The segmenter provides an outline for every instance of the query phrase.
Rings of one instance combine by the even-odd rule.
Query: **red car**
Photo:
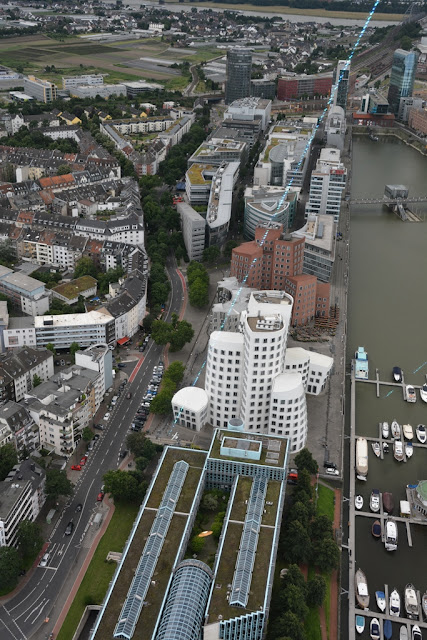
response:
[[[104,497],[104,492],[100,492],[97,497],[97,501],[102,501]]]
[[[87,456],[83,456],[85,457],[82,457],[79,464],[82,466],[84,466],[85,465],[87,460]]]
[[[79,464],[77,465],[73,465],[71,466],[71,470],[81,471],[81,465]]]

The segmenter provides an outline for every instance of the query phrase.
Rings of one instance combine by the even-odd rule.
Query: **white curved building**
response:
[[[307,438],[307,412],[305,390],[301,374],[297,373],[282,373],[274,378],[272,386],[270,415],[268,435],[279,435],[289,438],[290,444],[290,451],[294,453],[299,451],[305,446]]]
[[[176,392],[172,399],[172,406],[174,417],[176,424],[189,428],[196,431],[200,431],[203,426],[208,420],[208,413],[209,397],[205,390],[197,387],[185,387]]]
[[[215,331],[210,335],[206,368],[205,389],[209,397],[209,423],[217,427],[227,427],[229,419],[239,417],[240,413],[243,366],[244,339],[241,333]]]
[[[318,395],[323,391],[330,376],[333,364],[333,358],[316,352],[309,351],[300,347],[287,348],[284,368],[285,372],[301,374],[306,393],[314,395]]]

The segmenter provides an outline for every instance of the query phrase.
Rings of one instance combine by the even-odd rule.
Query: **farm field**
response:
[[[158,38],[134,40],[116,41],[111,44],[95,42],[76,37],[71,37],[61,41],[38,35],[12,38],[0,40],[0,58],[3,64],[26,74],[33,74],[43,79],[55,82],[58,86],[62,86],[62,75],[77,75],[87,73],[103,73],[108,75],[105,81],[110,84],[141,79],[157,81],[172,89],[185,87],[189,79],[181,77],[179,69],[170,69],[165,63],[156,65],[156,60],[174,60],[177,64],[187,61],[191,64],[204,62],[221,55],[221,51],[212,47],[203,50],[191,49],[186,50],[182,48],[175,50]],[[150,58],[152,62],[146,62],[140,58]]]

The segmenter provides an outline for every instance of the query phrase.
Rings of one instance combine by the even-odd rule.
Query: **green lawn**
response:
[[[334,491],[331,489],[321,484],[318,485],[318,490],[317,511],[318,515],[326,515],[333,523],[334,515]]]
[[[321,630],[320,625],[320,616],[318,607],[313,607],[309,609],[309,613],[307,617],[304,622],[304,626],[306,635],[306,640],[321,640],[322,638]]]
[[[123,549],[139,509],[139,505],[125,505],[118,503],[108,527],[100,541],[78,591],[56,640],[70,640],[73,636],[87,604],[101,604],[107,591],[108,586],[116,568],[116,562],[107,563],[106,558],[109,551],[121,552]]]

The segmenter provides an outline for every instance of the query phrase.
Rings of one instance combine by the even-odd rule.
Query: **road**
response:
[[[0,640],[24,640],[33,637],[45,640],[60,612],[60,604],[55,610],[55,603],[68,578],[77,573],[78,565],[88,550],[87,540],[95,529],[92,525],[94,515],[100,511],[100,504],[96,499],[103,483],[103,476],[108,470],[116,469],[121,461],[120,452],[124,448],[130,425],[150,380],[153,368],[163,356],[163,347],[150,341],[139,368],[133,366],[136,361],[129,367],[129,373],[134,370],[126,387],[115,407],[104,431],[100,431],[100,437],[89,457],[87,463],[79,473],[74,494],[62,512],[50,537],[48,550],[51,556],[46,568],[37,567],[22,589],[11,599],[0,606]],[[171,258],[166,265],[171,283],[170,301],[164,319],[169,320],[173,312],[180,313],[184,294],[181,278],[177,272],[175,261]],[[65,528],[72,519],[74,523],[74,530],[70,536],[65,536]],[[83,506],[81,513],[76,511],[76,507],[80,502]],[[126,399],[126,394],[129,390],[133,393],[131,399]],[[45,622],[46,618],[50,618],[48,626]],[[67,464],[72,464],[71,459]]]

